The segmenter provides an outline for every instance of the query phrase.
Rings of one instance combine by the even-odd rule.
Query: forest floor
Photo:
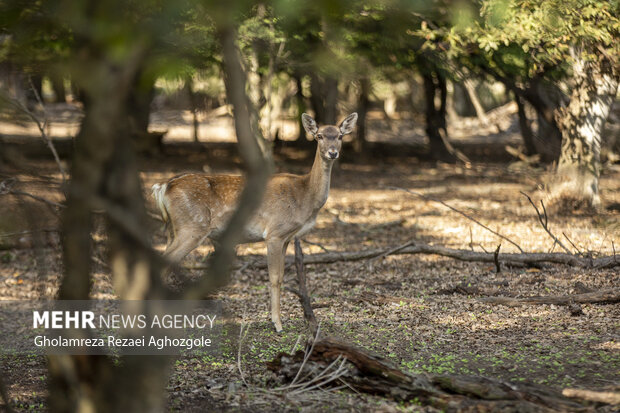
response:
[[[336,337],[382,355],[404,370],[417,373],[478,375],[515,383],[527,383],[555,388],[620,389],[620,304],[584,304],[580,315],[572,315],[566,306],[544,305],[506,306],[481,302],[480,297],[490,293],[510,297],[548,296],[579,293],[620,286],[619,269],[595,270],[556,265],[516,268],[503,265],[499,273],[493,264],[464,262],[432,255],[393,255],[378,259],[306,266],[308,284],[322,336]],[[464,138],[457,146],[472,156],[471,166],[426,163],[413,156],[369,156],[360,160],[348,153],[334,168],[330,198],[320,213],[314,230],[301,242],[305,254],[393,247],[411,241],[475,251],[494,251],[501,242],[501,253],[517,251],[515,247],[445,206],[392,188],[397,187],[417,191],[449,204],[511,239],[527,252],[549,252],[555,244],[540,225],[532,207],[520,191],[530,194],[536,200],[543,198],[542,186],[547,171],[521,163],[496,162],[505,158],[504,144],[516,141],[512,128],[470,148]],[[268,319],[268,271],[250,267],[233,272],[230,284],[218,292],[226,318],[220,356],[176,358],[168,386],[168,409],[184,411],[435,411],[343,389],[310,391],[288,398],[269,391],[281,385],[265,363],[311,338],[297,296],[285,288],[282,299],[283,333],[277,335]],[[1,195],[0,300],[20,300],[54,296],[62,270],[57,218],[52,209],[26,197]],[[620,244],[620,166],[608,165],[601,176],[601,196],[606,207],[599,215],[549,216],[550,228],[572,251],[600,256],[614,255]],[[174,142],[165,147],[165,156],[141,160],[140,165],[149,210],[156,212],[148,190],[152,184],[186,171],[238,172],[240,165],[233,148]],[[13,404],[18,410],[44,411],[47,379],[45,358],[38,356],[0,357],[3,378]],[[60,202],[59,175],[53,160],[23,156],[13,165],[2,165],[2,179],[17,177],[17,189]],[[95,237],[93,298],[115,298],[105,257],[104,243],[98,232]],[[286,147],[275,155],[279,172],[304,173],[309,169],[314,154]],[[266,253],[263,243],[241,245],[237,251],[241,261]],[[212,248],[206,244],[190,254],[185,264],[201,264]],[[167,242],[161,224],[153,219],[154,244],[162,251]],[[44,230],[44,248],[34,249],[31,229]],[[297,288],[295,270],[291,267],[286,270],[284,287]],[[239,340],[240,325],[247,326],[247,334]],[[195,278],[203,275],[200,270],[188,270]],[[462,292],[465,285],[472,293]]]

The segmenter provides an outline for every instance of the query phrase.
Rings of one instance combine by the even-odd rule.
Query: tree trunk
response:
[[[54,92],[55,98],[55,102],[66,103],[66,92],[64,84],[64,79],[62,74],[56,73],[51,73],[50,76],[51,85]]]
[[[526,155],[531,156],[537,153],[536,147],[534,143],[534,136],[532,131],[531,124],[527,117],[525,109],[525,103],[524,99],[520,96],[515,94],[515,101],[517,105],[518,109],[518,114],[519,124],[521,132],[522,137],[525,145]]]
[[[197,101],[196,96],[193,89],[193,78],[191,75],[187,75],[185,82],[185,88],[189,99],[191,114],[192,112],[193,137],[194,142],[199,142],[199,132],[198,109],[198,105]]]
[[[154,94],[155,78],[142,76],[135,80],[135,85],[130,92],[129,99],[129,103],[127,107],[129,120],[129,126],[132,133],[137,134],[146,134],[148,131],[150,112],[150,107]]]
[[[561,208],[596,208],[600,207],[599,182],[601,163],[600,158],[601,134],[615,98],[618,85],[618,73],[614,73],[613,64],[606,59],[601,62],[586,62],[580,56],[575,58],[573,69],[574,86],[568,106],[558,111],[557,122],[562,134],[562,146],[555,184],[552,190],[555,204]]]
[[[367,149],[367,139],[366,120],[369,104],[369,95],[371,86],[369,78],[365,77],[360,80],[360,91],[358,105],[358,114],[359,118],[357,124],[357,136],[354,142],[354,151],[359,154],[365,152]]]
[[[311,76],[310,90],[311,94],[310,100],[314,113],[314,118],[319,125],[325,123],[325,107],[323,97],[323,89],[321,80],[314,72]]]
[[[325,116],[324,120],[325,124],[333,125],[336,124],[338,115],[337,111],[338,91],[338,79],[328,76],[324,82]]]
[[[297,119],[299,131],[297,139],[298,143],[306,146],[310,146],[311,141],[306,139],[306,133],[302,122],[301,115],[306,112],[306,108],[305,97],[303,93],[302,76],[301,74],[295,74],[294,77],[296,85],[296,92],[295,96],[297,107]]]
[[[440,95],[441,102],[439,110],[436,106],[435,100],[438,91],[445,90],[445,80],[443,81],[444,87],[441,86],[441,81],[440,76],[429,73],[423,73],[425,97],[425,110],[426,132],[429,139],[430,150],[430,154],[433,159],[448,162],[456,162],[457,158],[451,145],[447,140],[445,115],[446,111],[445,105],[446,93],[443,93],[443,99]]]

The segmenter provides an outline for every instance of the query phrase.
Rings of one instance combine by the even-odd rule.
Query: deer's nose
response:
[[[339,155],[339,152],[337,150],[331,149],[329,149],[327,154],[330,159],[337,159]]]

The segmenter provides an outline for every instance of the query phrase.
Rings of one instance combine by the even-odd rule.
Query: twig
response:
[[[340,358],[342,359],[341,363],[335,371],[327,378],[321,382],[314,385],[310,387],[306,387],[314,381],[318,380],[318,378],[325,375],[326,368],[323,373],[316,378],[307,382],[305,386],[292,392],[292,394],[296,394],[305,391],[310,391],[318,387],[323,386],[333,381],[338,379],[344,375],[348,371],[344,366],[347,360],[347,359],[341,356],[338,356],[332,365]]]
[[[55,207],[61,209],[65,208],[67,207],[63,204],[57,203],[58,202],[51,201],[42,197],[22,191],[16,190],[11,190],[7,193],[14,195],[18,195],[27,196],[39,201]]]
[[[67,175],[54,145],[51,139],[46,132],[47,120],[47,116],[45,111],[45,107],[38,92],[34,86],[30,77],[29,78],[30,84],[33,91],[38,102],[42,107],[44,114],[44,118],[43,122],[31,111],[19,101],[4,95],[0,95],[5,101],[31,118],[35,123],[40,132],[42,138],[50,150],[60,171],[63,183],[63,187],[66,183]]]
[[[332,251],[321,244],[316,242],[312,242],[305,239],[301,239],[301,241],[310,245],[318,246],[321,249],[326,252],[332,252]]]
[[[584,256],[586,255],[572,242],[572,240],[564,233],[566,232],[562,232],[562,234],[568,241],[575,249],[579,255]]]
[[[10,237],[14,236],[31,234],[44,232],[45,233],[59,233],[61,229],[46,228],[41,229],[29,230],[20,231],[5,233],[0,233],[0,237]]]
[[[509,306],[518,306],[526,304],[535,305],[549,304],[560,305],[570,305],[574,303],[585,304],[596,304],[615,303],[620,302],[620,289],[616,288],[615,288],[579,294],[555,296],[530,297],[518,298],[498,296],[479,298],[480,301],[493,304],[499,304]]]
[[[326,367],[325,367],[321,373],[312,379],[306,382],[303,381],[303,379],[307,378],[309,374],[307,374],[303,377],[302,381],[294,385],[288,386],[287,389],[302,389],[313,383],[317,382],[319,380],[328,373],[328,371],[332,369],[338,362],[342,360],[342,356],[339,355],[337,358]]]
[[[561,248],[565,250],[567,254],[573,254],[550,230],[548,226],[548,215],[546,209],[542,200],[540,200],[543,212],[541,213],[540,211],[529,195],[522,191],[519,192],[526,197],[537,213],[538,219],[540,223],[543,228],[547,233]]]
[[[501,246],[501,243],[500,243],[494,253],[494,261],[496,268],[496,273],[500,273],[501,272],[501,268],[499,260],[499,254]]]
[[[513,245],[522,253],[524,253],[524,251],[518,244],[507,237],[495,231],[483,224],[481,222],[465,213],[446,203],[445,202],[411,190],[405,188],[395,187],[387,187],[387,189],[398,190],[403,191],[408,193],[422,198],[428,200],[439,203],[445,206],[453,211],[458,213],[468,219],[474,222],[485,229],[497,236],[507,241]]]
[[[244,375],[241,364],[241,350],[242,344],[246,336],[247,336],[248,328],[245,324],[246,323],[241,323],[239,335],[238,352],[237,356],[237,360],[238,370],[241,378],[246,387],[249,387]],[[244,330],[244,325],[245,327],[245,334],[243,334]]]
[[[294,385],[302,371],[304,367],[314,348],[315,343],[319,340],[318,339],[320,331],[320,324],[319,324],[315,335],[311,345],[309,351],[307,351],[305,355],[302,363],[296,375],[293,380],[289,385],[282,388],[279,388],[283,390],[289,388]]]
[[[294,242],[295,252],[295,263],[299,287],[299,299],[302,306],[303,307],[304,317],[310,328],[312,333],[316,335],[317,329],[317,322],[311,304],[311,300],[308,292],[306,280],[306,275],[304,265],[304,258],[299,239],[295,238]]]

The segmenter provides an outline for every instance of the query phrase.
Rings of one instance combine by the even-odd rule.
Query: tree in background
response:
[[[516,66],[516,70],[527,70],[529,79],[542,78],[554,84],[566,94],[560,107],[553,111],[553,120],[561,132],[562,140],[561,153],[556,174],[550,185],[551,197],[558,207],[598,207],[600,202],[598,183],[601,169],[600,152],[603,128],[616,95],[620,73],[618,67],[620,23],[618,12],[618,1],[574,0],[484,0],[477,19],[472,7],[468,15],[450,29],[434,30],[429,28],[420,33],[429,40],[426,45],[435,50],[442,47],[457,54],[486,53],[486,63],[490,69],[505,68],[506,64]],[[523,50],[522,58],[515,57],[521,53],[507,53],[507,48]]]

